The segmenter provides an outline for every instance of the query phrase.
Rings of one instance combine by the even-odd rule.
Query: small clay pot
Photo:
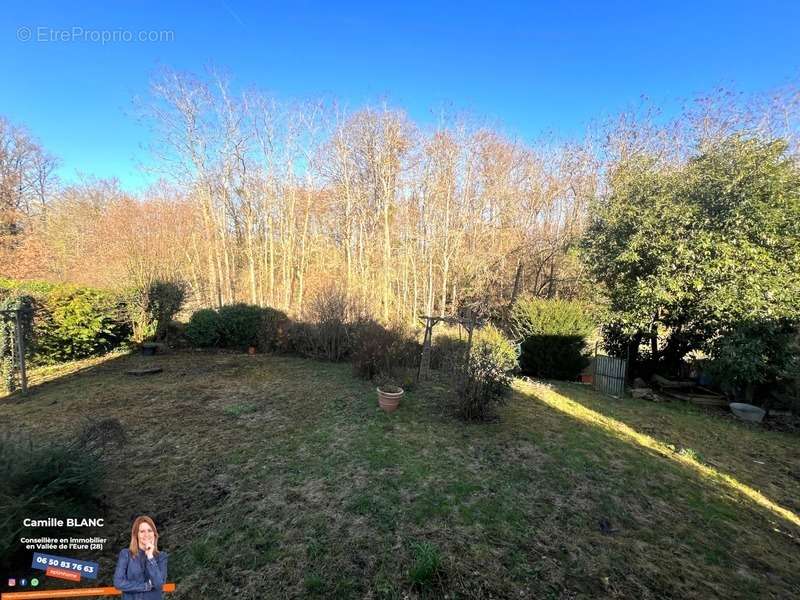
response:
[[[395,386],[386,386],[383,388],[379,387],[377,388],[379,404],[380,408],[389,413],[394,412],[398,407],[401,399],[404,394],[404,390],[402,388]]]
[[[256,353],[256,347],[252,346],[251,345],[248,349],[247,353],[250,355],[255,355]]]

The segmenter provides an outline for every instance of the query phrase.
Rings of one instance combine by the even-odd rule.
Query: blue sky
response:
[[[103,177],[117,176],[128,190],[140,189],[148,180],[136,167],[150,158],[143,148],[148,133],[132,115],[132,97],[147,93],[148,81],[159,66],[199,72],[210,63],[226,68],[241,86],[257,86],[286,98],[332,95],[350,107],[385,98],[419,122],[432,121],[435,109],[445,104],[501,123],[506,133],[526,140],[548,131],[564,137],[580,135],[591,121],[636,105],[642,95],[672,111],[686,98],[728,84],[746,92],[766,90],[800,79],[800,2],[688,2],[680,6],[670,2],[414,2],[252,2],[241,0],[211,0],[167,3],[146,0],[102,3],[27,0],[6,3],[0,16],[0,63],[4,75],[0,93],[0,114],[26,127],[62,160],[61,177],[74,179],[78,171]],[[41,41],[49,36],[74,30],[172,31],[175,39],[164,42]],[[20,42],[20,28],[27,28],[33,39]]]

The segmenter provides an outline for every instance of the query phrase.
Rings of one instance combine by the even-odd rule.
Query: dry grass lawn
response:
[[[100,583],[110,582],[116,551],[126,545],[130,518],[137,513],[153,514],[162,534],[162,547],[170,552],[170,579],[179,585],[173,598],[586,598],[800,598],[800,438],[765,430],[678,403],[660,404],[604,398],[577,384],[540,384],[518,381],[498,423],[467,426],[451,419],[442,406],[448,392],[444,384],[433,380],[409,392],[395,415],[379,412],[372,384],[352,378],[349,366],[286,357],[180,353],[160,357],[116,356],[34,373],[35,386],[27,399],[0,399],[1,429],[30,432],[34,439],[73,439],[91,419],[116,418],[127,432],[126,444],[106,446],[104,492],[111,544],[102,557]],[[126,369],[155,363],[165,368],[162,374],[139,378],[124,375]]]

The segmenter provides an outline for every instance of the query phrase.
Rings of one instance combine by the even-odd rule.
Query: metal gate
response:
[[[602,393],[617,397],[622,397],[624,393],[626,379],[627,361],[623,359],[596,354],[594,358],[594,366],[593,383],[594,389]]]

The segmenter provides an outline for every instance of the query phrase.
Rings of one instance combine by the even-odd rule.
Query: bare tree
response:
[[[54,173],[59,161],[43,149],[35,139],[24,129],[10,123],[7,119],[0,117],[0,237],[14,236],[22,231],[25,220],[35,215],[45,216],[47,204],[56,185]]]

